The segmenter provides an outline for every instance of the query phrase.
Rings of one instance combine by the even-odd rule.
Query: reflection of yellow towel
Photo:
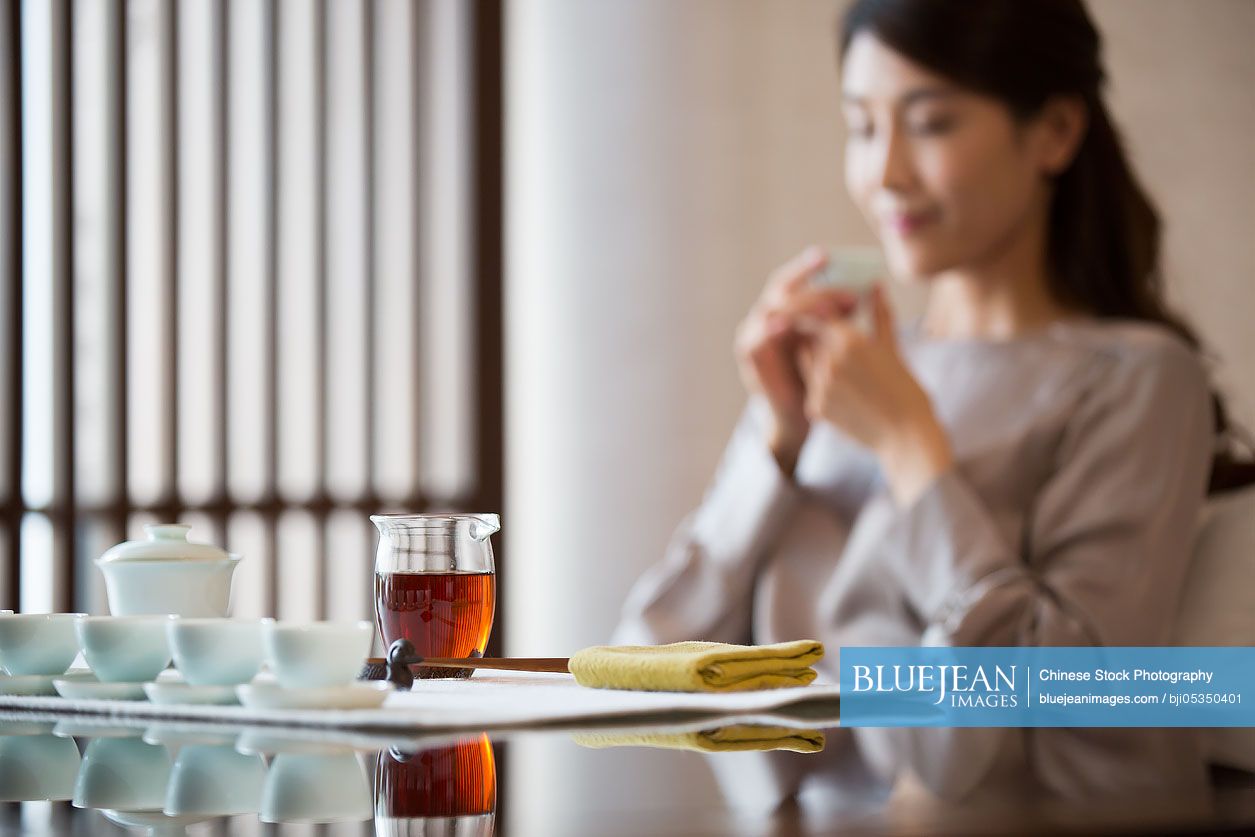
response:
[[[706,642],[684,642],[658,646],[597,646],[578,651],[570,660],[569,668],[579,684],[586,687],[658,691],[738,691],[807,685],[815,679],[817,673],[810,667],[823,656],[823,645],[817,641],[801,640],[762,646],[747,646]]]
[[[782,750],[803,753],[815,753],[824,749],[825,739],[821,731],[773,726],[745,725],[732,725],[702,731],[674,733],[573,733],[572,738],[578,745],[591,748],[642,747],[689,750],[707,753]]]

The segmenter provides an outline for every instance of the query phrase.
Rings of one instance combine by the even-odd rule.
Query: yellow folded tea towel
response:
[[[815,679],[816,673],[810,666],[823,657],[823,644],[811,639],[760,646],[750,646],[694,641],[655,646],[600,646],[583,649],[570,658],[569,669],[579,685],[596,688],[680,692],[753,690],[807,685]]]
[[[816,753],[824,750],[825,738],[822,732],[815,730],[755,725],[732,725],[693,732],[669,733],[573,733],[572,738],[578,745],[591,748],[645,747],[688,750],[707,753],[784,750],[801,753]]]

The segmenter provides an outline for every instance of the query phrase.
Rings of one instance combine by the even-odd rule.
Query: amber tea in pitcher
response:
[[[421,657],[481,657],[489,639],[495,608],[495,577],[493,573],[471,572],[377,572],[375,576],[375,608],[378,629],[386,648],[399,638],[409,639]],[[420,669],[417,676],[468,677],[472,669],[424,670]]]
[[[482,657],[488,642],[495,611],[495,570],[490,536],[501,528],[496,514],[451,514],[447,515],[375,515],[370,518],[380,532],[375,568],[375,621],[385,648],[400,638],[407,639],[421,657]],[[473,669],[423,668],[420,663],[414,675],[425,678],[464,678],[473,675]]]

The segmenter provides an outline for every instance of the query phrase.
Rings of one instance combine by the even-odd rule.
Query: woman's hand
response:
[[[873,326],[870,335],[860,330],[846,319],[803,317],[798,324],[799,331],[811,338],[813,357],[806,382],[807,395],[804,407],[808,420],[825,419],[873,451],[879,459],[897,504],[907,506],[952,465],[952,453],[947,435],[936,418],[930,400],[899,354],[893,314],[881,287],[874,288],[870,294]]]
[[[807,342],[797,330],[798,317],[839,318],[847,316],[855,309],[858,300],[848,292],[837,289],[811,287],[809,279],[827,260],[822,248],[810,247],[772,273],[763,292],[736,331],[735,352],[742,381],[748,392],[764,395],[774,417],[767,441],[783,471],[791,475],[811,423],[805,411],[806,394],[804,375]]]

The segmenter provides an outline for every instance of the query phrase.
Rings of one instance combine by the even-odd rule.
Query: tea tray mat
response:
[[[433,729],[483,729],[684,714],[770,713],[777,719],[814,723],[817,718],[836,722],[839,715],[839,686],[818,682],[805,687],[729,693],[675,693],[590,689],[578,686],[570,674],[505,673],[479,674],[468,680],[419,680],[410,692],[393,692],[381,708],[366,710],[264,710],[233,706],[159,705],[141,701],[68,700],[57,697],[0,696],[0,711],[27,711],[153,721],[177,720],[389,731]]]

